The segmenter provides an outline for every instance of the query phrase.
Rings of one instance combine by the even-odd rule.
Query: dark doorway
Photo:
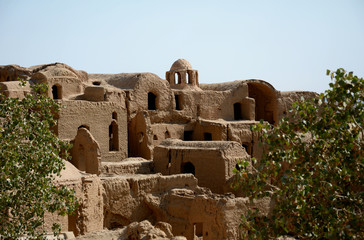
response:
[[[156,95],[151,92],[149,92],[148,95],[148,110],[156,110],[156,97],[157,99]]]
[[[239,103],[235,103],[234,106],[234,120],[242,120],[241,104]]]
[[[190,162],[186,162],[188,163],[184,163],[182,166],[182,173],[190,173],[194,175],[195,175],[195,169],[194,165]]]
[[[184,131],[184,141],[192,141],[193,139],[193,131]]]
[[[207,141],[212,141],[212,134],[208,132],[205,132],[204,135],[204,140]]]
[[[175,98],[175,106],[176,110],[182,110],[182,108],[180,98],[181,98],[179,94],[178,96],[176,93]]]
[[[114,122],[112,122],[109,126],[109,151],[117,151],[119,150],[118,133],[118,125]]]
[[[53,85],[52,88],[52,95],[53,99],[61,99],[62,95],[61,97],[61,86]]]

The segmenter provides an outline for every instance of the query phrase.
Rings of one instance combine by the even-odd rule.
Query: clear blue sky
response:
[[[221,82],[253,78],[262,79],[269,82],[278,90],[304,90],[321,92],[328,88],[329,78],[325,76],[326,69],[334,69],[342,67],[364,78],[364,0],[274,0],[239,1],[157,0],[93,1],[59,0],[37,1],[0,0],[0,65],[15,64],[27,67],[33,65],[55,62],[64,62],[72,67],[92,73],[153,72],[165,79],[165,73],[177,58],[186,58],[199,73],[200,82],[205,83]]]

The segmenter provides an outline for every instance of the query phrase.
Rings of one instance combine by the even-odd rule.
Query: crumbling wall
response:
[[[28,80],[30,77],[32,73],[31,69],[26,68],[16,65],[3,65],[5,66],[0,66],[0,82],[18,81],[20,79],[24,80]]]
[[[76,235],[80,235],[91,232],[99,231],[103,229],[103,209],[102,186],[100,179],[96,175],[82,174],[69,162],[65,162],[66,166],[65,170],[61,170],[61,177],[57,177],[55,181],[55,185],[62,185],[74,190],[79,203],[79,206],[74,216],[60,216],[56,213],[47,213],[45,217],[45,229],[50,232],[54,222],[60,224],[62,231],[71,231]]]
[[[152,194],[157,196],[173,188],[181,188],[186,187],[195,188],[197,185],[197,180],[192,175],[182,174],[184,175],[162,176],[159,174],[153,174],[149,175],[129,175],[109,177],[101,177],[104,189],[103,198],[104,196],[104,226],[110,229],[127,225],[133,222],[139,222],[147,219],[153,223],[155,222],[155,216],[152,210],[148,205],[146,201],[146,194]]]
[[[241,216],[247,214],[248,210],[252,208],[258,209],[264,214],[268,214],[270,207],[270,199],[268,198],[251,203],[248,198],[237,198],[233,195],[224,195],[212,194],[209,190],[202,188],[186,189],[180,189],[176,188],[170,190],[159,196],[148,194],[147,199],[148,204],[152,210],[158,221],[165,221],[172,225],[172,231],[173,235],[181,235],[186,237],[187,239],[192,240],[197,238],[210,240],[219,239],[228,239],[235,240],[240,238],[241,232],[239,225],[241,221]]]
[[[8,82],[0,82],[0,94],[2,94],[6,97],[13,98],[17,98],[21,99],[31,92],[31,89],[28,81],[27,83],[26,81],[25,86],[20,86],[20,81],[10,81]]]

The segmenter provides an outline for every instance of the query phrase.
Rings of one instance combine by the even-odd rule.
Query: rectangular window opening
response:
[[[192,141],[193,139],[193,131],[184,131],[184,141]]]
[[[207,141],[212,141],[212,133],[206,132],[204,134],[204,140]]]
[[[181,100],[181,96],[177,94],[175,96],[175,109],[178,110],[182,110]]]

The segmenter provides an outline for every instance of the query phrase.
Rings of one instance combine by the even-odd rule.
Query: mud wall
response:
[[[62,109],[59,115],[58,121],[57,132],[59,138],[72,140],[76,136],[78,128],[83,127],[87,128],[100,146],[101,156],[102,161],[120,161],[127,157],[128,152],[127,141],[127,115],[125,107],[123,105],[112,102],[99,102],[77,101],[62,101]],[[114,148],[109,148],[112,143]],[[117,143],[111,141],[113,140]]]

